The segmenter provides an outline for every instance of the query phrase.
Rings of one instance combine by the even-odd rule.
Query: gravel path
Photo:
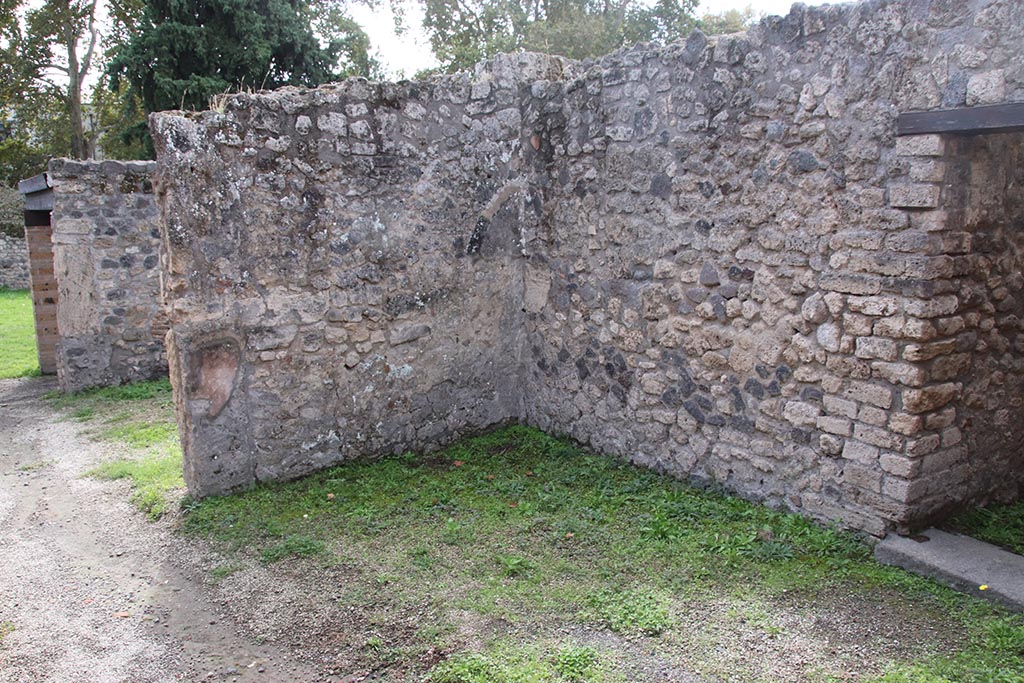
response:
[[[221,681],[291,683],[421,680],[415,672],[461,647],[423,653],[424,661],[393,661],[385,665],[366,654],[367,635],[382,634],[397,645],[415,644],[411,634],[432,620],[433,610],[411,602],[399,608],[382,607],[372,599],[344,600],[352,569],[343,564],[315,565],[283,561],[269,569],[251,558],[221,556],[208,545],[175,532],[176,514],[152,524],[130,505],[127,484],[83,477],[93,466],[117,457],[116,447],[84,437],[81,426],[58,413],[41,396],[56,386],[49,379],[0,380],[0,683],[149,683],[179,681]],[[758,680],[798,681],[819,680],[812,672],[831,671],[845,681],[878,674],[888,661],[904,661],[959,648],[964,634],[945,612],[889,588],[865,594],[840,590],[813,598],[748,604],[723,596],[709,596],[676,616],[683,622],[667,646],[675,665],[607,631],[549,624],[540,637],[566,636],[614,654],[631,681],[675,681],[681,683]],[[466,648],[496,629],[476,615],[455,609],[448,614]],[[228,563],[236,570],[214,584],[210,570]],[[523,633],[523,642],[536,641],[538,633]]]
[[[120,683],[136,683],[209,680],[252,681],[313,681],[322,679],[292,653],[271,645],[254,643],[236,623],[195,572],[205,563],[195,556],[198,551],[171,533],[168,523],[149,524],[130,506],[124,485],[81,477],[90,468],[114,455],[110,447],[85,438],[75,423],[61,418],[41,397],[56,384],[46,379],[0,380],[0,683]]]

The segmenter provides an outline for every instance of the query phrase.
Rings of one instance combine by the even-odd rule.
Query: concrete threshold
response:
[[[874,553],[877,560],[884,564],[897,566],[916,574],[932,578],[963,592],[998,603],[1014,611],[1024,611],[1024,557],[963,535],[948,533],[932,528],[910,537],[891,534],[876,545]]]

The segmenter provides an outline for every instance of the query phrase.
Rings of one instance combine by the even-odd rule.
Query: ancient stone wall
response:
[[[112,385],[166,375],[166,356],[162,347],[168,320],[161,299],[160,234],[150,178],[154,162],[83,162],[59,160],[50,163],[48,174],[53,190],[53,264],[58,286],[57,315],[57,372],[62,391],[75,391],[94,386]]]
[[[28,253],[24,237],[12,237],[0,231],[0,288],[17,289],[29,289],[29,280]]]
[[[560,109],[526,118],[550,143],[547,227],[532,248],[552,275],[549,303],[530,317],[529,421],[673,473],[720,482],[755,497],[880,533],[886,523],[919,522],[936,508],[933,495],[954,497],[936,487],[949,469],[971,470],[952,430],[968,418],[944,408],[962,387],[918,345],[942,337],[959,303],[954,263],[971,244],[937,212],[945,180],[937,136],[895,141],[894,115],[900,111],[1024,98],[1020,52],[1024,31],[1011,2],[866,2],[854,5],[795,9],[788,17],[765,20],[746,35],[709,41],[698,34],[663,51],[633,50],[606,58],[575,82],[546,84],[535,106],[559,101]],[[936,438],[953,450],[928,452]]]
[[[29,269],[29,257],[24,234],[23,198],[16,189],[0,185],[0,288],[17,289],[26,289],[30,288]]]
[[[466,74],[431,83],[371,84],[357,80],[313,91],[225,97],[222,110],[189,117],[158,116],[153,122],[161,160],[160,182],[168,245],[169,292],[173,302],[172,379],[178,389],[188,483],[198,493],[221,491],[267,479],[294,476],[351,456],[432,446],[457,434],[519,417],[521,396],[517,370],[521,331],[518,310],[525,184],[521,181],[519,78],[557,78],[560,61],[527,57],[499,59],[473,81]]]
[[[895,139],[898,111],[1024,100],[1020,0],[873,0],[853,5],[794,9],[787,17],[766,19],[746,34],[709,39],[698,33],[663,49],[639,47],[581,64],[539,55],[502,56],[469,74],[390,86],[354,81],[321,89],[228,97],[211,113],[154,117],[174,310],[172,360],[190,487],[205,494],[299,473],[354,455],[431,446],[462,432],[511,418],[571,435],[600,449],[681,477],[717,482],[748,496],[875,533],[923,521],[953,503],[997,493],[1016,496],[1022,480],[1020,435],[980,425],[993,402],[1002,402],[1006,419],[1019,422],[1014,262],[1006,253],[1020,215],[1016,165],[1004,146],[929,136]],[[982,190],[995,184],[1007,191],[999,201]]]

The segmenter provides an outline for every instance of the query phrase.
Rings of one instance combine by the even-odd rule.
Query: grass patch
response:
[[[16,471],[23,472],[32,472],[41,470],[53,465],[53,460],[42,460],[36,462],[18,466]]]
[[[0,648],[4,648],[4,640],[6,636],[13,632],[16,628],[13,622],[9,621],[0,622]]]
[[[187,503],[183,531],[214,542],[223,550],[271,563],[287,557],[313,557],[345,567],[344,604],[375,624],[411,605],[422,606],[422,620],[440,625],[436,633],[410,635],[402,656],[412,659],[434,647],[452,655],[425,674],[432,681],[513,681],[610,680],[625,674],[614,646],[595,646],[598,674],[564,674],[554,653],[579,644],[551,640],[554,631],[565,634],[580,628],[608,632],[615,638],[639,642],[655,656],[707,671],[727,649],[743,649],[739,644],[684,648],[694,637],[685,619],[726,596],[739,627],[784,641],[790,629],[778,626],[773,610],[786,600],[829,601],[837,592],[870,602],[880,595],[913,618],[939,624],[930,633],[982,628],[1002,618],[1000,610],[894,568],[877,565],[861,538],[710,490],[699,490],[525,427],[512,427],[463,441],[430,456],[403,455],[375,461],[355,461],[290,482],[262,484],[244,493]],[[511,646],[500,630],[469,651],[461,650],[451,615],[458,614],[525,634]],[[994,641],[982,638],[955,656],[981,664],[996,653]],[[922,657],[900,664],[939,671],[947,659],[930,654],[925,643],[908,642]],[[823,654],[817,665],[824,679],[846,675],[834,656]],[[400,657],[386,639],[380,648],[364,648],[366,657]],[[771,677],[770,671],[739,671],[744,681]],[[869,669],[881,675],[888,661],[879,658]]]
[[[878,679],[883,683],[1024,683],[1024,620],[1019,616],[990,619],[970,626],[971,638],[969,644],[963,651],[950,656],[938,657],[927,662],[908,665],[897,666]]]
[[[671,619],[669,615],[669,605],[667,600],[646,590],[627,590],[623,591],[603,591],[592,598],[591,605],[598,620],[614,632],[625,634],[639,634],[653,636],[659,635],[671,625]]]
[[[129,479],[133,490],[131,501],[152,520],[159,519],[171,506],[171,494],[181,489],[184,484],[182,477],[182,458],[180,449],[173,447],[162,453],[152,453],[133,459],[121,459],[104,463],[88,472],[88,476],[109,480]]]
[[[96,439],[121,444],[127,456],[99,465],[86,475],[108,480],[128,480],[132,487],[132,502],[151,519],[158,519],[173,506],[184,486],[182,475],[182,457],[174,414],[171,388],[167,378],[121,386],[97,388],[67,395],[55,393],[48,397],[54,406],[68,411],[72,419],[87,425],[86,432]]]
[[[40,375],[39,369],[31,293],[27,290],[9,290],[0,288],[0,379]]]
[[[1004,548],[1020,555],[1024,555],[1024,500],[1010,505],[994,505],[983,508],[972,508],[949,521],[945,526],[949,529]]]
[[[218,583],[222,581],[242,569],[241,565],[234,563],[227,563],[218,565],[209,570],[210,576],[214,583]]]
[[[112,408],[119,409],[128,404],[153,400],[157,405],[171,410],[164,415],[173,421],[172,389],[168,378],[115,386],[93,388],[70,394],[64,394],[55,391],[46,395],[56,408],[71,408],[75,413],[84,412],[88,420],[90,410],[94,413],[109,414]]]
[[[280,542],[265,548],[260,555],[260,559],[266,564],[274,563],[287,558],[295,558],[310,557],[321,554],[325,551],[325,545],[323,541],[303,535],[295,535],[287,537]]]
[[[177,428],[176,424],[137,422],[133,423],[115,425],[105,429],[102,433],[104,439],[121,441],[133,448],[143,449],[162,444],[174,443],[177,438]]]
[[[602,666],[599,653],[593,648],[568,644],[549,649],[524,646],[501,642],[486,653],[460,653],[442,663],[431,671],[426,680],[430,683],[619,683],[624,680]]]

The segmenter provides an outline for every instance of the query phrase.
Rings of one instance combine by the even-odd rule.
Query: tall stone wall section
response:
[[[296,474],[354,455],[432,446],[465,431],[512,419],[571,435],[595,447],[681,477],[718,482],[742,494],[874,533],[919,523],[965,500],[1018,495],[1023,480],[1020,422],[1016,231],[1021,219],[1018,136],[991,143],[931,136],[895,139],[895,118],[900,111],[1024,100],[1020,0],[871,0],[855,5],[795,9],[785,18],[768,18],[743,35],[709,39],[698,33],[663,49],[640,47],[582,64],[536,55],[500,56],[469,74],[388,86],[354,81],[324,89],[226,97],[212,113],[154,117],[173,304],[172,361],[190,486],[202,495]],[[992,410],[1008,429],[991,429]]]
[[[159,377],[167,372],[163,340],[169,325],[161,294],[160,237],[151,179],[154,162],[84,162],[57,160],[50,163],[48,176],[53,189],[53,265],[58,287],[57,310],[57,375],[62,390],[67,392]]]
[[[529,421],[666,471],[718,482],[752,496],[881,534],[886,524],[912,524],[984,487],[980,481],[1010,473],[1003,489],[1016,489],[1022,481],[1020,439],[1000,437],[1002,457],[1018,465],[987,472],[958,440],[970,422],[967,411],[948,406],[963,400],[964,377],[977,369],[939,356],[956,332],[958,314],[971,298],[957,276],[974,268],[970,237],[940,208],[960,202],[945,174],[943,139],[936,136],[895,140],[895,115],[900,111],[1024,99],[1019,2],[864,2],[856,5],[794,9],[790,16],[766,20],[745,35],[709,41],[699,34],[662,51],[634,50],[609,57],[573,82],[544,84],[526,122],[550,144],[547,226],[531,249],[552,276],[549,300],[530,317]]]
[[[519,356],[523,198],[519,77],[558,78],[559,60],[501,59],[475,81],[464,75],[432,83],[372,84],[357,80],[316,90],[224,98],[221,110],[188,117],[158,116],[152,121],[161,161],[160,176],[174,321],[170,357],[186,453],[186,480],[195,492],[209,493],[300,474],[352,456],[425,447],[520,416]]]
[[[29,276],[29,270],[28,253],[24,237],[13,237],[0,231],[0,288],[15,289],[28,289],[30,285]]]

